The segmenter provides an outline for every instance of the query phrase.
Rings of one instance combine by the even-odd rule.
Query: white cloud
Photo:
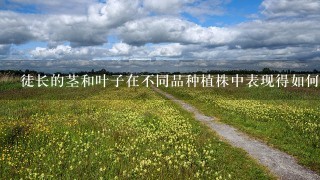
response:
[[[43,38],[47,41],[58,41],[56,42],[65,41],[69,41],[72,46],[86,46],[99,45],[104,44],[107,40],[108,29],[100,28],[95,28],[94,24],[88,22],[86,17],[82,16],[75,16],[77,17],[66,15],[59,15],[57,16],[50,16],[42,23],[41,27],[38,27],[42,30]]]
[[[0,44],[21,44],[36,38],[33,34],[31,28],[30,26],[29,28],[29,23],[28,19],[22,18],[20,17],[22,16],[16,13],[6,12],[1,12],[0,10],[0,30],[1,28],[0,35]]]
[[[287,22],[288,21],[274,20],[267,20],[263,21],[259,20],[241,24],[233,28],[240,33],[238,35],[230,45],[239,45],[243,48],[258,48],[262,47],[273,48],[278,48],[290,46],[309,45],[313,46],[319,44],[320,40],[320,20],[315,19],[307,20],[299,20]]]
[[[123,26],[119,28],[119,35],[124,42],[131,44],[137,44],[139,45],[149,43],[157,43],[170,42],[177,43],[198,44],[215,45],[213,46],[223,45],[230,42],[234,39],[238,32],[226,28],[212,27],[206,28],[198,25],[178,18],[162,17],[149,17],[151,18],[146,18],[128,22]]]
[[[55,48],[50,48],[52,49],[38,47],[30,52],[33,58],[38,59],[65,59],[63,60],[70,59],[77,59],[79,60],[88,59],[92,58],[90,49],[85,47],[79,48],[73,48],[69,46],[61,45],[60,45]]]
[[[299,1],[295,0],[264,0],[261,6],[264,18],[258,17],[254,20],[227,27],[205,27],[185,19],[181,15],[182,11],[197,17],[217,15],[224,13],[223,5],[230,1],[214,0],[207,0],[203,1],[197,0],[165,0],[161,1],[149,0],[109,0],[104,3],[100,3],[96,1],[74,0],[61,1],[19,0],[10,0],[19,6],[33,5],[37,8],[43,8],[48,13],[40,14],[28,14],[6,11],[0,11],[0,53],[8,55],[8,48],[12,43],[17,45],[32,41],[48,42],[48,48],[36,48],[30,52],[33,58],[40,59],[88,59],[116,57],[127,58],[144,58],[148,57],[200,59],[283,59],[287,58],[298,59],[319,59],[320,25],[320,2],[316,0]],[[109,35],[116,36],[116,40],[110,49],[101,47],[107,40]],[[70,46],[60,45],[69,42]],[[57,8],[59,4],[61,8]]]
[[[135,49],[134,47],[124,43],[116,43],[118,44],[114,44],[112,48],[111,47],[110,52],[114,55],[129,55],[133,52],[130,52]]]
[[[159,45],[155,46],[153,51],[151,52],[150,52],[149,56],[154,57],[177,57],[182,56],[183,51],[184,47],[178,43],[174,43],[170,44],[164,45]]]
[[[154,58],[161,59],[185,59],[208,60],[277,60],[292,59],[296,60],[303,59],[320,59],[320,52],[316,50],[318,46],[310,47],[288,47],[271,49],[265,47],[253,49],[230,49],[226,46],[210,48],[200,45],[182,45],[178,43],[163,44],[143,46],[138,47],[129,45],[124,43],[117,43],[110,48],[80,47],[74,47],[63,45],[59,45],[55,48],[41,48],[39,47],[31,51],[30,53],[34,59],[51,59],[72,60],[95,59],[101,59],[105,60],[116,59],[150,59]]]
[[[22,44],[33,40],[50,42],[51,43],[70,42],[71,46],[88,46],[101,45],[107,42],[107,38],[109,31],[123,24],[124,23],[139,17],[144,13],[140,7],[139,0],[133,0],[128,3],[128,1],[122,0],[108,0],[105,4],[99,3],[101,4],[93,3],[89,8],[87,14],[80,14],[76,15],[72,14],[23,14],[6,11],[0,11],[0,28],[2,29],[0,32],[0,44]],[[43,2],[43,4],[53,6],[58,2],[47,3]],[[43,1],[36,1],[36,4],[41,2]],[[23,3],[32,3],[27,1]],[[72,2],[67,1],[67,4]],[[20,0],[16,0],[17,3]]]
[[[40,16],[34,15],[22,15],[17,13],[9,12],[0,12],[0,29],[1,27],[0,36],[0,44],[21,44],[36,40],[37,41],[46,41],[50,42],[69,41],[73,45],[77,46],[82,45],[97,45],[102,44],[106,42],[106,36],[109,31],[99,28],[94,28],[87,20],[85,16],[57,15],[44,15]]]
[[[320,8],[320,1],[318,0],[264,0],[261,5],[263,9],[262,13],[267,16],[270,17],[290,17],[294,16],[298,17],[305,16],[311,16],[315,15],[319,16]]]
[[[126,0],[109,0],[104,4],[97,4],[90,6],[90,7],[88,11],[88,20],[93,23],[97,26],[103,26],[109,28],[116,27],[123,24],[124,23],[137,18],[141,17],[142,15],[146,15],[143,9],[142,8],[139,0],[130,0],[130,2]]]
[[[271,49],[265,47],[253,49],[230,49],[226,46],[220,47],[213,49],[203,49],[196,51],[191,52],[194,59],[215,60],[288,60],[304,60],[308,59],[310,60],[315,59],[319,59],[320,55],[320,52],[311,52],[315,47],[287,47]]]

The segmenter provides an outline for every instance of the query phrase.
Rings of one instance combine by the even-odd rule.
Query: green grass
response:
[[[233,87],[219,88],[204,88],[200,87],[194,88],[166,88],[162,87],[163,90],[168,92],[179,98],[188,102],[207,115],[216,117],[221,121],[236,127],[254,137],[262,140],[273,146],[290,154],[297,158],[298,162],[306,166],[319,173],[320,173],[320,99],[320,92],[319,88],[250,88],[244,86],[237,88]]]
[[[197,121],[189,114],[170,101],[166,100],[148,88],[115,88],[110,86],[106,88],[99,87],[79,88],[28,88],[22,89],[15,85],[3,85],[11,88],[0,89],[0,179],[18,179],[22,178],[51,179],[151,179],[275,179],[271,174],[243,151],[232,147],[219,139],[216,134]]]

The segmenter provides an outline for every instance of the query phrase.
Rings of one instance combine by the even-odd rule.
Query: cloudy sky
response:
[[[314,0],[105,0],[0,0],[0,60],[108,60],[112,59],[119,60],[137,59],[196,60],[320,60],[320,0]]]

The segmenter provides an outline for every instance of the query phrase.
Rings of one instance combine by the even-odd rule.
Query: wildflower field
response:
[[[248,87],[243,85],[242,87],[235,87],[205,88],[201,87],[191,88],[182,87],[168,88],[161,89],[168,92],[176,97],[185,101],[191,104],[207,115],[216,117],[220,121],[229,124],[254,137],[295,157],[300,164],[308,167],[318,173],[320,173],[320,87],[301,88],[291,87],[282,88],[258,87]]]
[[[126,179],[275,179],[271,174],[243,151],[232,147],[218,138],[216,134],[195,120],[192,116],[170,101],[165,99],[154,92],[151,88],[141,87],[130,88],[126,87],[114,87],[64,88],[21,88],[20,82],[0,82],[0,179]],[[206,107],[232,110],[236,114],[240,105],[234,101],[225,101],[222,96],[218,100],[225,103],[220,105],[193,90],[177,89],[176,95],[199,96],[198,104],[206,103]],[[319,126],[300,125],[293,120],[286,122],[294,129],[303,129],[306,135],[310,132],[319,132]],[[301,147],[308,146],[310,152],[317,153],[318,144],[313,139],[319,137],[310,135],[310,140],[301,143]],[[266,115],[266,119],[261,122],[274,121]],[[250,116],[250,121],[258,120]],[[240,117],[246,115],[246,110]],[[220,97],[218,94],[212,97]],[[306,130],[306,126],[312,128]],[[319,161],[313,161],[316,165]]]

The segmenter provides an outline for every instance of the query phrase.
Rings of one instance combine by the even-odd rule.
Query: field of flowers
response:
[[[305,165],[320,173],[320,103],[319,98],[320,92],[319,88],[306,89],[262,88],[250,88],[246,87],[236,88],[229,87],[225,88],[200,88],[164,88],[162,89],[192,104],[203,112],[208,115],[217,117],[224,122],[232,125],[243,131],[276,147],[291,154],[297,158],[301,164]]]
[[[71,90],[62,88],[58,89],[25,89],[7,88],[1,91],[0,112],[0,179],[100,179],[270,179],[275,178],[262,167],[240,150],[233,148],[222,141],[212,132],[203,125],[195,121],[191,115],[187,113],[171,102],[164,99],[148,88],[92,88]]]

